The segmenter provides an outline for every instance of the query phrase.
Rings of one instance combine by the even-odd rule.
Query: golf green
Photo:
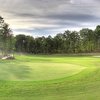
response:
[[[56,79],[67,77],[78,73],[82,71],[84,68],[85,70],[85,67],[77,65],[72,64],[60,63],[48,63],[50,62],[46,63],[48,62],[44,63],[45,62],[41,63],[39,63],[25,62],[20,63],[22,64],[12,63],[1,64],[0,71],[0,80],[6,80],[17,81],[17,80],[21,81],[25,80],[24,81],[26,80],[35,81],[43,80],[41,81]]]
[[[20,55],[16,55],[16,59],[14,60],[0,60],[0,100],[100,100],[100,95],[99,97],[100,91],[100,59],[99,57],[91,56],[76,56],[56,55]]]

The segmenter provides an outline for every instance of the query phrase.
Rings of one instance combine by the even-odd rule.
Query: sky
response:
[[[100,24],[100,0],[0,0],[0,14],[10,26],[10,27],[13,31],[14,36],[15,35],[20,34],[30,35],[35,37],[40,36],[47,36],[49,35],[54,36],[58,33],[63,32],[68,29],[71,30],[75,30],[77,31],[81,29],[82,28],[88,28],[95,29],[96,26]]]

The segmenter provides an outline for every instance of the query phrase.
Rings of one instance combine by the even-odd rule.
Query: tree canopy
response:
[[[14,49],[17,52],[29,53],[38,54],[45,54],[62,53],[87,53],[96,52],[100,52],[100,25],[97,26],[95,30],[90,29],[86,28],[82,29],[78,32],[76,31],[72,31],[68,30],[63,33],[59,33],[55,36],[53,37],[49,35],[50,36],[46,37],[44,36],[35,38],[31,36],[28,36],[20,34],[14,37],[12,34],[12,32],[7,23],[6,24],[4,20],[1,16],[0,18],[0,50],[2,51],[2,55],[6,55],[13,51]]]
[[[0,19],[0,49],[2,53],[2,56],[6,56],[7,55],[12,51],[13,47],[12,43],[13,45],[13,38],[12,40],[13,37],[11,29],[10,29],[8,24],[6,23],[5,22],[3,18],[1,16]]]
[[[95,30],[90,29],[86,28],[80,30],[79,32],[75,31],[70,31],[68,30],[63,33],[60,33],[53,37],[50,36],[46,37],[43,36],[43,37],[34,38],[34,37],[22,35],[18,35],[14,38],[16,38],[15,48],[16,46],[16,51],[18,52],[22,52],[38,54],[44,54],[61,53],[84,53],[99,52],[100,50],[100,26],[98,25]]]

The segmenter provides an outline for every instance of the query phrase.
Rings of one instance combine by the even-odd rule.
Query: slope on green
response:
[[[53,56],[55,55],[49,56],[32,56],[26,55],[28,56],[16,56],[16,60],[12,61],[4,61],[0,60],[0,100],[100,100],[100,95],[99,97],[100,91],[100,58],[89,56],[82,56],[84,57],[78,56],[74,57],[58,56]]]

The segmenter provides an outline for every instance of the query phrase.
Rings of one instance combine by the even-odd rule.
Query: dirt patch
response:
[[[7,55],[9,56],[2,57],[2,60],[12,60],[16,58],[12,55]]]

